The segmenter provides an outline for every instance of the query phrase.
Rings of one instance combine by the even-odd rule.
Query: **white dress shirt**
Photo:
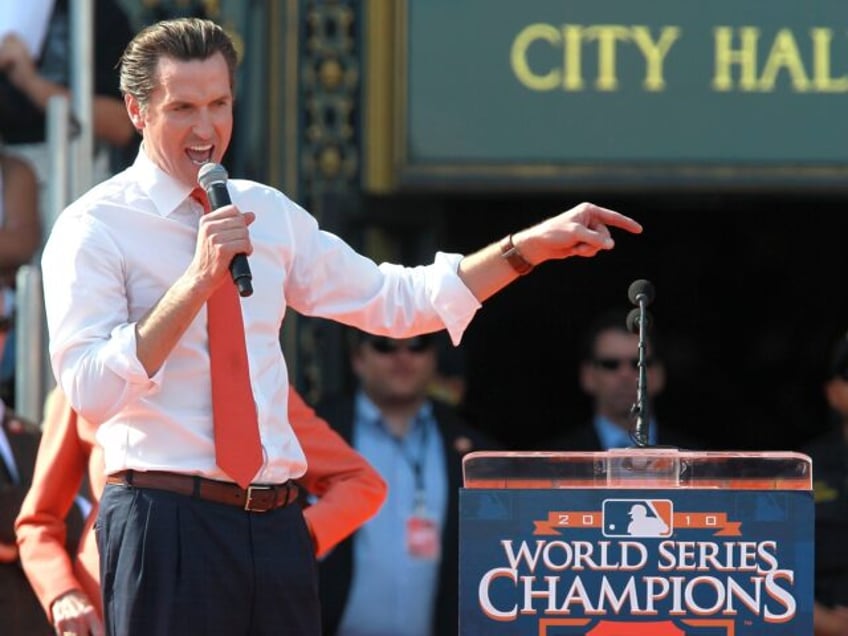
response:
[[[136,354],[135,325],[185,270],[194,256],[200,205],[190,198],[190,189],[159,169],[141,149],[134,165],[89,191],[60,214],[41,256],[52,368],[73,407],[87,420],[101,423],[96,437],[104,449],[107,474],[126,469],[174,471],[227,480],[214,459],[206,311],[202,309],[154,377],[148,377]],[[234,205],[257,216],[249,231],[254,250],[249,258],[255,293],[242,301],[249,366],[265,461],[254,483],[278,483],[305,473],[306,460],[287,419],[288,375],[278,339],[287,304],[302,314],[326,317],[373,332],[400,337],[446,328],[456,343],[481,305],[456,274],[460,255],[438,253],[432,265],[407,269],[391,264],[376,265],[335,236],[319,229],[313,217],[277,190],[254,182],[232,179],[227,184]]]
[[[28,0],[24,2],[6,1],[0,3],[0,41],[8,34],[15,34],[23,40],[31,57],[36,61],[40,57],[54,7],[55,0]]]

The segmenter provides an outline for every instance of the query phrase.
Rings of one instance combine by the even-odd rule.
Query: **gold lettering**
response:
[[[616,56],[617,42],[629,40],[629,29],[623,26],[615,25],[597,25],[584,29],[588,40],[598,40],[598,75],[595,85],[598,90],[605,91],[615,91],[618,87],[618,82],[616,70]]]
[[[816,91],[823,92],[848,92],[848,75],[837,78],[831,77],[831,45],[834,33],[828,28],[814,28],[810,30],[813,43],[813,85]]]
[[[665,87],[663,72],[664,59],[672,45],[680,36],[682,30],[678,27],[664,27],[661,32],[659,41],[655,43],[652,39],[649,28],[642,26],[633,26],[632,31],[633,40],[642,52],[646,62],[646,72],[643,87],[648,91],[662,91]]]
[[[554,27],[547,24],[538,23],[529,25],[522,30],[514,40],[511,51],[511,64],[513,71],[520,82],[531,90],[540,91],[550,91],[561,85],[561,72],[557,69],[553,69],[542,75],[536,73],[531,69],[527,56],[528,50],[533,43],[539,40],[545,41],[553,45],[561,45],[561,39],[560,32]]]
[[[712,84],[714,89],[718,91],[731,91],[734,86],[731,70],[733,65],[740,65],[739,89],[745,91],[755,91],[757,87],[757,44],[759,36],[759,29],[752,27],[744,27],[740,28],[741,49],[732,49],[733,37],[733,27],[716,27],[714,31],[715,53],[715,66]]]
[[[582,54],[583,28],[578,25],[570,25],[566,24],[563,28],[562,32],[565,44],[563,52],[564,54],[564,74],[563,89],[570,91],[578,91],[583,90],[585,86],[582,75]]]
[[[645,76],[642,86],[646,90],[655,92],[665,90],[664,61],[673,44],[681,35],[681,28],[674,26],[663,27],[655,41],[648,26],[628,26],[607,24],[584,27],[576,24],[565,24],[559,29],[547,23],[534,23],[523,28],[513,41],[510,56],[512,70],[519,82],[531,90],[540,91],[549,91],[559,87],[566,91],[575,92],[585,90],[583,67],[584,43],[597,42],[597,75],[594,85],[598,91],[615,91],[620,86],[617,71],[618,43],[631,41],[635,44],[645,61]],[[562,47],[562,66],[548,69],[533,68],[530,59],[530,49],[539,42],[552,48]]]
[[[760,91],[769,92],[774,90],[777,76],[782,69],[786,69],[790,77],[794,91],[802,92],[807,91],[810,85],[810,81],[806,74],[794,36],[790,29],[781,29],[776,36],[764,68],[759,84]]]

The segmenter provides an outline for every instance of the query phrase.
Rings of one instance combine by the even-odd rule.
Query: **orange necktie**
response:
[[[212,295],[207,301],[208,329],[214,433],[217,465],[243,488],[247,488],[262,465],[263,459],[256,409],[250,382],[243,321],[239,296],[234,282],[228,278]],[[206,212],[210,211],[208,199],[203,189],[197,188],[190,195],[201,204]]]

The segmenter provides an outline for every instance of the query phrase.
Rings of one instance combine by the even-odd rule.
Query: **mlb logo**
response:
[[[608,499],[603,501],[602,518],[603,536],[608,537],[615,537],[662,538],[671,536],[673,529],[673,501],[664,499]]]

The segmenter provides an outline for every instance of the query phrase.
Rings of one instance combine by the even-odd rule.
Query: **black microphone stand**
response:
[[[635,425],[630,437],[638,447],[643,448],[649,445],[648,431],[650,416],[647,395],[647,371],[645,333],[646,329],[644,317],[646,313],[644,301],[640,301],[640,306],[638,310],[633,310],[640,313],[638,320],[639,343],[638,348],[638,365],[637,398],[631,410],[636,417]]]
[[[653,299],[654,290],[652,284],[646,280],[637,280],[630,287],[628,295],[631,301],[639,306],[627,315],[627,326],[630,331],[638,333],[638,373],[636,401],[630,411],[636,418],[634,427],[631,433],[631,438],[637,447],[642,448],[649,446],[649,425],[650,417],[647,384],[647,332],[650,325],[650,316],[647,310],[647,306]]]

